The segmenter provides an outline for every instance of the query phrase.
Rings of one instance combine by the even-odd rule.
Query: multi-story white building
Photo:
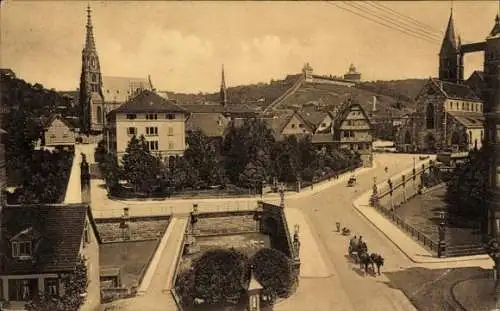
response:
[[[107,137],[107,147],[109,152],[117,156],[117,159],[120,161],[125,152],[130,140],[134,136],[139,137],[144,136],[147,142],[150,151],[154,154],[161,157],[164,161],[168,161],[171,157],[182,156],[186,148],[185,137],[185,124],[188,114],[186,110],[161,96],[153,91],[145,90],[118,108],[109,113],[106,133]]]

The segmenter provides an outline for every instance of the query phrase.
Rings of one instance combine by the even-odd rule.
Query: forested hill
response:
[[[363,82],[357,85],[356,88],[372,91],[372,92],[387,96],[392,97],[397,100],[405,102],[412,103],[413,99],[417,96],[419,91],[421,90],[428,79],[407,79],[403,80],[377,81]]]
[[[59,108],[63,107],[70,108],[70,104],[67,98],[61,95],[53,89],[47,89],[39,83],[31,84],[9,73],[8,71],[2,70],[0,73],[0,100],[6,110],[19,109],[27,113],[30,117],[35,118],[45,117],[56,111]]]

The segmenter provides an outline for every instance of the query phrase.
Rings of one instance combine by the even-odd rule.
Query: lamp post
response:
[[[446,213],[444,212],[440,212],[440,221],[438,229],[439,237],[438,245],[437,254],[439,258],[445,257],[446,245],[445,236],[446,230],[445,221],[445,217]]]
[[[280,201],[280,205],[283,209],[284,207],[284,186],[282,183],[279,187]]]
[[[373,184],[372,191],[372,195],[370,199],[370,203],[372,207],[376,207],[376,206],[378,202],[378,193],[377,182],[377,178],[375,177],[373,177]]]

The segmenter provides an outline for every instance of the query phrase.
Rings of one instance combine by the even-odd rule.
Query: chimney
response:
[[[373,96],[373,101],[372,110],[373,112],[377,111],[377,106],[376,108],[377,101],[377,97],[375,96]]]

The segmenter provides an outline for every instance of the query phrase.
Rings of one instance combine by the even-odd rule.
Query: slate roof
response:
[[[482,101],[475,92],[474,92],[472,88],[465,84],[458,84],[446,81],[442,81],[437,79],[433,79],[433,82],[436,83],[443,93],[447,98],[456,99],[468,100],[475,101]]]
[[[152,91],[145,90],[140,93],[116,109],[111,112],[114,113],[146,113],[150,112],[152,113],[175,112],[181,112],[188,113],[185,109],[176,104],[172,101],[167,100],[161,96]]]
[[[150,82],[147,78],[125,77],[103,76],[102,79],[103,84],[102,87],[102,91],[104,98],[106,102],[126,102],[130,96],[132,96],[137,89],[148,90],[152,89]]]
[[[7,206],[2,209],[2,239],[0,244],[4,258],[0,271],[1,274],[28,274],[71,271],[77,262],[87,213],[90,213],[88,205],[77,204],[68,206],[43,205]],[[24,230],[33,229],[35,241],[32,246],[34,250],[33,254],[34,260],[20,260],[12,258],[12,250],[10,240]]]
[[[203,132],[206,136],[211,137],[222,137],[224,134],[229,122],[222,114],[218,113],[192,113],[189,118],[186,122],[186,131],[192,131],[199,130]]]
[[[450,115],[461,124],[465,127],[468,128],[483,128],[485,119],[483,114],[479,112],[454,111],[451,111],[447,113]]]

